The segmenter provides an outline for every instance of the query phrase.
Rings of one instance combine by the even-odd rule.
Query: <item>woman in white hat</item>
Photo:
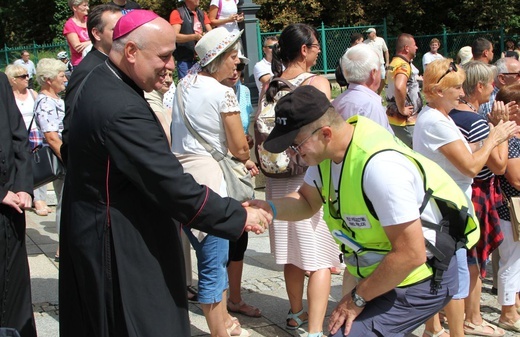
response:
[[[242,126],[239,105],[233,89],[221,84],[222,80],[232,77],[240,60],[238,56],[240,34],[231,34],[223,27],[208,32],[195,46],[195,50],[200,60],[178,84],[172,108],[172,151],[182,163],[185,171],[189,173],[201,184],[206,185],[223,196],[227,196],[226,183],[219,165],[187,128],[184,121],[183,114],[199,135],[215,149],[224,154],[228,153],[243,162],[253,175],[259,172],[256,166],[250,159],[249,147]],[[198,298],[205,316],[212,336],[249,336],[249,332],[241,328],[238,322],[227,313],[226,302],[228,279],[226,268],[228,257],[229,241],[183,227],[197,254],[199,277],[199,289]]]

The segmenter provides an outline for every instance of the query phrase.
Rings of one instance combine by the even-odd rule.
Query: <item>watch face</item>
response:
[[[351,294],[353,301],[354,304],[358,307],[363,307],[366,305],[366,301],[360,296],[356,293],[355,289],[354,288]]]
[[[359,298],[357,298],[354,300],[354,304],[359,307],[361,307],[365,306],[365,301],[362,299],[358,297]]]

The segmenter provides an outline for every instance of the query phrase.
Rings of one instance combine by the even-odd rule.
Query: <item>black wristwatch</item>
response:
[[[351,293],[351,295],[354,305],[361,308],[365,307],[366,303],[367,303],[363,297],[359,296],[356,292],[356,288],[354,288]]]

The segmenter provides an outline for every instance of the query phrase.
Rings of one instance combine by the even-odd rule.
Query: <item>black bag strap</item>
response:
[[[305,73],[310,75],[307,77],[297,86],[293,84],[289,81],[283,78],[279,77],[277,77],[271,78],[270,83],[276,81],[281,82],[291,91],[295,90],[297,87],[301,86],[304,82],[313,77],[317,76],[316,74],[308,73]],[[259,116],[262,111],[262,106],[261,101],[270,85],[263,86],[263,87],[262,91],[259,97],[259,102],[257,110],[254,119],[257,120]]]
[[[34,107],[33,112],[33,116],[29,125],[28,130],[28,135],[29,135],[32,128],[33,122],[35,121],[36,111],[39,106],[41,102],[41,100],[37,102],[39,103]]]

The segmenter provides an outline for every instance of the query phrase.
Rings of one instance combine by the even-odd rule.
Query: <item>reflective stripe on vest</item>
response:
[[[478,229],[478,222],[473,214],[473,207],[464,194],[449,175],[435,163],[409,148],[378,124],[364,117],[355,116],[346,121],[353,125],[355,130],[347,152],[344,159],[339,180],[339,193],[337,202],[331,179],[331,163],[329,159],[319,164],[320,173],[322,178],[322,192],[325,202],[324,209],[324,218],[335,240],[342,247],[349,272],[357,277],[363,278],[369,276],[392,247],[380,223],[369,207],[362,187],[364,170],[368,161],[377,153],[390,150],[399,152],[411,161],[418,169],[424,181],[424,191],[431,190],[434,201],[441,202],[454,210],[461,210],[465,207],[469,209],[464,232],[468,240],[467,246],[472,247],[478,240],[480,233]],[[399,286],[405,286],[417,283],[428,278],[432,275],[431,269],[428,265],[424,264],[412,272]]]

